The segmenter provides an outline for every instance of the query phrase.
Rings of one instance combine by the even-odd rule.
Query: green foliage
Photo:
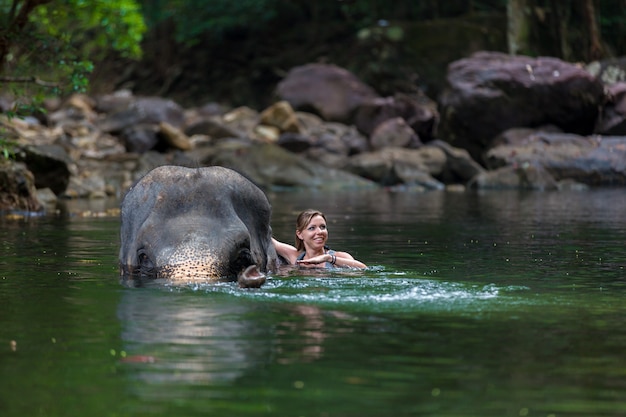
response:
[[[105,53],[112,49],[132,58],[140,58],[142,53],[140,45],[146,26],[138,4],[133,0],[57,0],[37,8],[31,18],[32,22],[49,37],[61,40],[64,44],[69,44],[79,51],[81,56],[98,59]]]
[[[19,26],[15,17],[29,3],[23,0],[0,0],[0,22],[7,22],[6,29],[0,28],[0,39],[6,39],[6,48],[0,58],[4,58],[0,70],[5,77],[4,90],[10,84],[13,92],[20,92],[32,95],[38,90],[47,89],[49,94],[58,94],[85,91],[87,87],[87,76],[93,69],[92,62],[103,58],[113,50],[127,57],[140,58],[142,53],[140,43],[146,28],[140,9],[135,0],[54,0],[35,6],[27,15],[28,19],[25,25]],[[12,14],[8,3],[15,3],[17,12]],[[24,75],[33,80],[30,85]],[[19,79],[11,77],[17,74],[21,75]]]
[[[178,42],[186,44],[193,44],[199,42],[200,35],[208,35],[218,38],[228,31],[236,29],[257,30],[262,28],[276,16],[280,0],[147,0],[143,0],[143,6],[144,14],[149,25],[153,27],[167,21],[175,23],[175,37]]]
[[[14,156],[15,150],[14,152],[15,144],[15,143],[9,139],[3,136],[2,128],[0,128],[0,154],[2,158],[7,159],[11,158]]]
[[[613,0],[601,0],[597,9],[600,28],[602,33],[603,40],[608,41],[611,46],[617,54],[621,55],[626,53],[626,2],[617,2]]]
[[[135,0],[0,0],[0,89],[19,98],[16,108],[27,104],[31,109],[20,108],[8,116],[13,116],[24,111],[39,112],[43,110],[39,103],[47,96],[87,91],[88,76],[93,70],[93,61],[101,60],[113,51],[130,58],[140,58],[142,54],[140,43],[146,28],[141,10]],[[10,154],[10,143],[0,135],[0,153],[6,157]]]

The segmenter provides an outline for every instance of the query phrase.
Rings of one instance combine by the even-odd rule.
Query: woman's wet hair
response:
[[[296,226],[295,245],[297,250],[300,251],[304,250],[304,244],[302,240],[298,238],[297,233],[303,231],[307,226],[310,222],[312,218],[316,216],[320,216],[327,222],[325,215],[320,211],[311,209],[307,209],[299,214],[296,221]]]

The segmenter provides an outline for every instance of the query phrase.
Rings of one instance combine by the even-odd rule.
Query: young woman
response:
[[[327,224],[325,216],[322,212],[309,209],[299,214],[296,223],[295,241],[296,247],[280,242],[273,238],[273,240],[277,253],[291,264],[309,267],[338,267],[367,268],[365,264],[355,259],[349,253],[336,251],[329,249],[326,245],[328,234]]]

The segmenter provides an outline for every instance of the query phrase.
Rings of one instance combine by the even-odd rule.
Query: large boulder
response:
[[[347,122],[351,120],[356,109],[365,101],[379,97],[373,89],[361,81],[353,74],[345,69],[333,65],[314,63],[296,67],[290,70],[286,77],[278,84],[276,92],[279,98],[288,102],[295,110],[309,111],[319,115],[327,121]]]
[[[511,56],[503,53],[489,52],[478,52],[467,58],[453,62],[448,66],[447,86],[440,98],[441,118],[441,137],[458,147],[468,149],[474,158],[480,158],[483,151],[497,135],[507,129],[515,127],[530,127],[552,124],[569,133],[584,135],[592,133],[604,95],[603,84],[582,68],[558,59],[546,57],[532,58],[524,56]]]
[[[491,171],[485,171],[474,177],[468,184],[468,188],[481,190],[506,189],[548,191],[559,189],[559,184],[547,170],[542,165],[533,165],[528,163],[520,166],[507,166]]]
[[[495,147],[488,151],[486,161],[489,168],[496,169],[505,166],[543,166],[558,182],[567,179],[589,185],[626,185],[626,137],[602,137],[598,136],[586,137],[570,134],[537,133],[527,138],[526,142],[515,145],[503,145]]]
[[[62,146],[55,144],[46,144],[42,145],[31,145],[23,146],[15,155],[17,161],[25,163],[29,170],[34,176],[36,188],[49,188],[57,195],[62,194],[66,189],[70,181],[70,177],[76,170],[76,165],[70,156]]]
[[[307,159],[286,150],[276,145],[238,139],[236,140],[224,140],[211,147],[196,149],[187,153],[189,159],[199,162],[201,166],[217,165],[227,167],[241,173],[260,187],[266,189],[304,188],[327,189],[366,188],[376,187],[376,184],[363,178],[341,170],[331,168]]]
[[[344,169],[355,174],[372,180],[384,186],[392,186],[400,184],[419,185],[428,189],[443,189],[444,185],[433,177],[440,174],[444,169],[446,162],[446,155],[440,148],[429,146],[424,146],[418,149],[395,148],[389,147],[376,151],[359,154],[351,157]]]
[[[25,164],[12,161],[8,159],[0,159],[0,210],[20,210],[34,212],[42,210],[42,205],[38,199],[35,188],[33,175],[27,168]]]

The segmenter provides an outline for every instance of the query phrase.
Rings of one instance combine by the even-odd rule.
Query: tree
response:
[[[529,29],[530,21],[528,17],[528,8],[526,0],[509,0],[507,3],[507,34],[508,52],[513,55],[516,55],[520,53],[526,53],[529,49]]]
[[[583,20],[587,29],[589,40],[589,47],[587,55],[588,59],[593,60],[602,58],[603,54],[603,47],[595,9],[594,0],[583,0],[582,9]]]
[[[626,9],[626,1],[620,6],[613,0],[507,0],[507,13],[509,52],[513,54],[544,55],[556,56],[569,61],[590,61],[605,58],[610,48],[602,39],[610,39],[617,47],[623,37],[623,16]],[[604,18],[599,12],[604,10]]]
[[[138,5],[134,0],[0,0],[0,81],[3,88],[10,86],[19,90],[33,86],[37,89],[46,88],[54,94],[70,91],[85,91],[87,84],[87,75],[93,68],[92,60],[101,58],[109,51],[114,50],[126,56],[137,58],[141,56],[140,42],[146,27]]]

